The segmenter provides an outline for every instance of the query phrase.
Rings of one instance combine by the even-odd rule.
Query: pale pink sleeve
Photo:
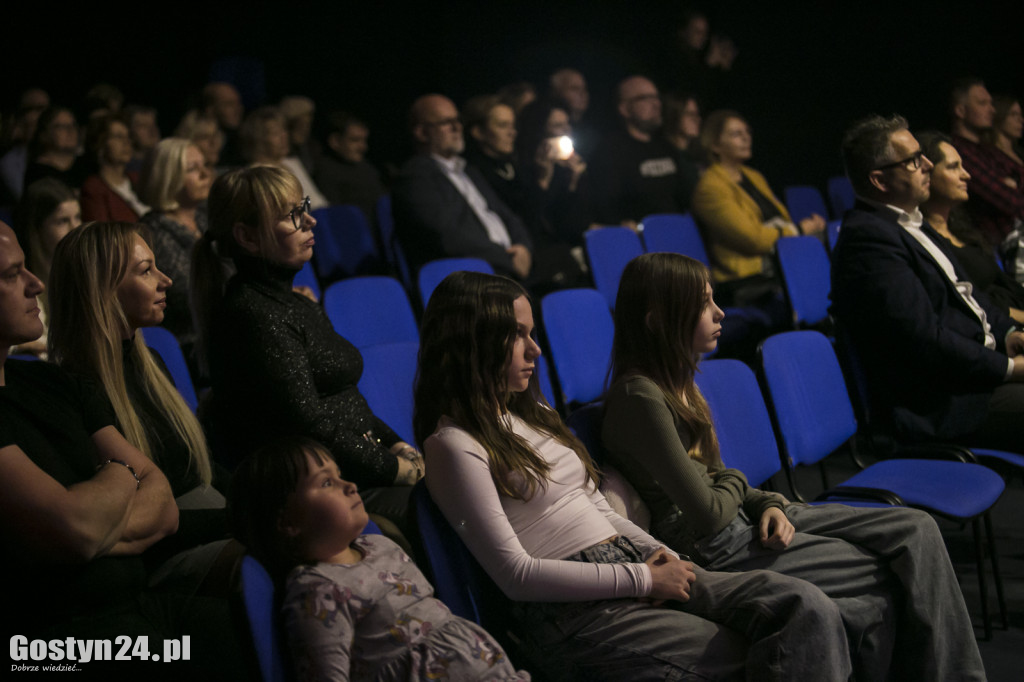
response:
[[[457,429],[446,429],[426,439],[425,447],[427,488],[444,515],[488,574],[509,598],[515,601],[577,601],[649,596],[652,586],[651,570],[644,564],[597,564],[531,557],[524,549],[503,510],[498,492],[492,480],[486,455],[475,440]],[[559,528],[544,529],[557,534]]]

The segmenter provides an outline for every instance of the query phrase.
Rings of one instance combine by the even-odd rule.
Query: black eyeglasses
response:
[[[911,156],[901,160],[879,166],[874,170],[882,170],[901,166],[911,172],[920,169],[923,164],[921,160],[925,158],[923,150],[919,150]]]
[[[301,202],[288,213],[291,220],[296,231],[302,230],[303,222],[303,216],[309,214],[311,210],[311,200],[310,196],[306,196]]]

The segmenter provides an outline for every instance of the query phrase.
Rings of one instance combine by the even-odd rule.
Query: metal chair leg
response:
[[[1002,623],[1002,629],[1008,630],[1008,611],[1003,589],[1003,584],[998,562],[998,555],[996,547],[990,512],[986,511],[984,515],[984,520],[987,538],[988,549],[990,557]]]
[[[982,610],[984,641],[990,641],[992,637],[992,627],[990,618],[985,571],[984,553],[982,542],[981,526],[978,519],[976,518],[971,521],[974,541],[980,596]]]

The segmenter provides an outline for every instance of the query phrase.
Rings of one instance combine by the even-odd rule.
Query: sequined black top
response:
[[[212,388],[209,425],[216,454],[232,469],[243,456],[274,438],[296,433],[316,439],[332,450],[345,478],[364,488],[392,485],[398,472],[397,458],[387,449],[400,439],[389,426],[375,416],[356,387],[363,370],[362,356],[352,344],[337,334],[320,306],[290,289],[296,271],[272,265],[258,258],[236,258],[237,273],[229,282],[222,302],[214,317],[210,338],[210,369]]]

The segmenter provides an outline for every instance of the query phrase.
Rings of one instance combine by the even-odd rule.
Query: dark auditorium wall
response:
[[[371,124],[371,157],[379,163],[398,163],[409,153],[404,128],[404,113],[412,97],[430,91],[447,92],[458,102],[522,77],[540,83],[551,70],[565,64],[581,67],[591,83],[592,107],[610,108],[613,83],[630,72],[645,71],[680,3],[570,0],[434,3],[323,1],[237,4],[189,1],[140,3],[135,14],[91,7],[88,18],[79,10],[56,10],[49,4],[28,3],[30,19],[14,23],[8,15],[3,43],[7,64],[0,72],[0,105],[7,111],[21,89],[38,83],[59,101],[75,103],[91,83],[104,79],[121,87],[129,99],[158,106],[162,130],[168,135],[205,78],[212,59],[236,53],[263,59],[270,99],[289,94],[305,94],[315,98],[322,112],[336,106],[353,109]],[[994,92],[1024,93],[1024,78],[1020,64],[1024,3],[1013,1],[967,4],[909,2],[773,3],[726,0],[706,4],[713,30],[733,36],[740,50],[725,103],[747,115],[755,132],[755,166],[764,171],[778,191],[785,184],[817,182],[840,171],[837,150],[841,131],[852,119],[870,112],[902,112],[915,127],[945,126],[945,92],[948,81],[956,75],[979,74]]]

